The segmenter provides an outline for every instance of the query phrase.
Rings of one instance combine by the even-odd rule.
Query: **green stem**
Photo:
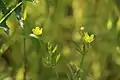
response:
[[[83,53],[82,58],[80,62],[80,69],[77,73],[76,75],[79,79],[79,74],[81,78],[81,71],[83,67],[83,64],[85,56],[87,52],[86,51],[86,46],[84,42],[83,46],[84,44],[83,49]]]
[[[72,79],[75,80],[76,80],[76,78],[70,65],[71,64],[67,64],[67,66],[72,76]]]
[[[67,74],[67,76],[68,80],[71,80],[69,74]]]
[[[79,51],[80,54],[84,55],[79,45],[74,41],[71,41],[77,46],[75,47],[79,47],[75,49],[78,51]]]
[[[26,39],[24,37],[24,78],[22,79],[26,80],[26,74],[27,64],[27,60],[26,55],[27,57],[26,52]]]

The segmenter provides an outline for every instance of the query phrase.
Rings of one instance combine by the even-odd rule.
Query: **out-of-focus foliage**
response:
[[[0,80],[120,80],[120,40],[120,0],[0,0]]]

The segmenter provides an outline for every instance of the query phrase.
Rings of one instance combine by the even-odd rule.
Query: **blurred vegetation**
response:
[[[120,0],[0,0],[0,80],[120,80]]]

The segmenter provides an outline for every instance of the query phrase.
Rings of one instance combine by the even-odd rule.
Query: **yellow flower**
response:
[[[37,35],[37,36],[42,34],[43,30],[43,28],[36,27],[35,29],[32,29],[33,34]]]
[[[84,34],[83,40],[84,39],[85,42],[90,43],[94,40],[94,35],[93,34],[89,35],[88,34],[86,31]]]

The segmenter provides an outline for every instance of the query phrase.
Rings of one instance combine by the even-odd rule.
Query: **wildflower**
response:
[[[90,43],[94,40],[94,35],[93,34],[89,35],[88,34],[86,31],[84,34],[83,40],[84,39],[85,42]]]
[[[43,28],[36,27],[35,29],[32,29],[33,34],[37,35],[37,36],[42,34]]]

